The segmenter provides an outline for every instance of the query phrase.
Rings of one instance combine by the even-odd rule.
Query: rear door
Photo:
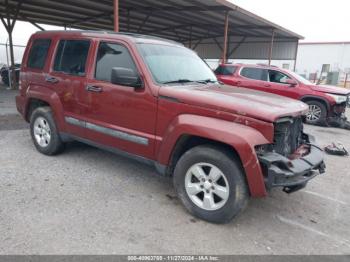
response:
[[[237,83],[237,86],[248,88],[256,90],[265,91],[269,92],[269,88],[270,84],[268,81],[268,70],[263,68],[247,67],[242,67],[239,73],[240,77]]]
[[[51,70],[46,74],[45,79],[46,83],[56,92],[60,99],[63,109],[67,131],[72,134],[81,137],[85,137],[85,129],[83,126],[82,122],[79,121],[87,108],[87,100],[85,92],[87,69],[88,60],[90,59],[89,52],[91,45],[91,40],[87,39],[57,39],[56,48],[51,66]]]

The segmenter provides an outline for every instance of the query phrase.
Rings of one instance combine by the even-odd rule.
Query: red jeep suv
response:
[[[346,121],[345,112],[347,104],[349,100],[350,90],[333,86],[317,85],[312,83],[301,76],[291,71],[278,68],[273,66],[259,65],[233,64],[222,64],[214,71],[218,79],[222,82],[229,85],[257,90],[276,94],[299,100],[305,102],[310,107],[306,117],[306,121],[311,124],[330,124],[350,129],[350,124]]]
[[[219,223],[228,222],[246,206],[249,197],[263,197],[271,187],[281,187],[285,192],[290,193],[302,188],[313,178],[324,171],[323,151],[313,144],[313,138],[303,132],[302,115],[307,112],[307,105],[298,101],[258,91],[230,87],[219,83],[211,69],[191,50],[175,42],[142,35],[87,31],[75,31],[51,32],[47,31],[34,34],[29,41],[25,52],[20,76],[21,84],[20,94],[16,98],[18,110],[30,124],[30,131],[33,142],[38,151],[47,155],[53,155],[61,152],[68,141],[76,140],[123,155],[153,166],[160,174],[172,176],[179,199],[192,214],[209,221]]]

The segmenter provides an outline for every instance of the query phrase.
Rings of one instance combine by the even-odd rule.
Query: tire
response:
[[[226,223],[230,221],[247,206],[249,195],[244,173],[238,161],[232,156],[229,151],[222,148],[210,145],[202,145],[193,148],[188,151],[180,158],[175,167],[173,179],[175,189],[180,200],[188,211],[195,216],[201,219],[214,223]],[[198,169],[199,166],[205,173],[205,182],[198,182],[197,176],[192,171]],[[215,182],[209,180],[214,177],[211,172],[218,174],[217,170],[221,171],[222,176]],[[222,187],[228,189],[221,199],[215,192],[222,192]],[[191,182],[191,187],[187,186],[189,182]],[[211,198],[214,202],[207,200]],[[198,194],[194,193],[199,190]],[[208,188],[211,184],[212,188]],[[196,189],[192,192],[192,188]]]
[[[349,130],[350,130],[350,122],[349,121],[345,121],[344,126],[343,128]]]
[[[30,119],[30,131],[33,142],[37,150],[41,153],[47,155],[55,155],[63,151],[64,147],[64,143],[62,141],[60,137],[53,117],[52,112],[50,107],[39,107],[34,110],[31,114]]]
[[[326,125],[327,115],[327,109],[325,105],[319,101],[311,100],[312,101],[307,101],[306,104],[308,104],[309,108],[309,111],[306,117],[306,123],[316,125]],[[313,110],[313,114],[312,112]]]
[[[9,78],[7,77],[2,77],[2,82],[7,86],[9,86]]]

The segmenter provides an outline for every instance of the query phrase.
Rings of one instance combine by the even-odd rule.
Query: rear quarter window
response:
[[[50,47],[51,41],[50,39],[36,39],[34,41],[29,54],[28,59],[27,66],[28,68],[43,69],[44,67],[48,52]]]
[[[232,75],[236,72],[237,68],[238,67],[232,66],[219,66],[214,72],[215,74],[220,75]]]

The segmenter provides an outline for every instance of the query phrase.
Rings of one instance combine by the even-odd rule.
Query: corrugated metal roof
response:
[[[153,35],[175,40],[183,43],[189,41],[219,37],[224,34],[224,13],[230,10],[229,23],[229,35],[234,36],[263,37],[271,37],[271,30],[275,29],[275,37],[281,39],[299,39],[303,37],[251,13],[237,6],[226,0],[145,0],[141,1],[135,0],[119,0],[120,6],[120,31]],[[94,29],[113,30],[113,0],[86,0],[82,1],[76,0],[8,0],[10,17],[14,17],[18,6],[18,20],[84,29]],[[5,18],[7,13],[5,4],[6,0],[0,0],[0,16]]]

